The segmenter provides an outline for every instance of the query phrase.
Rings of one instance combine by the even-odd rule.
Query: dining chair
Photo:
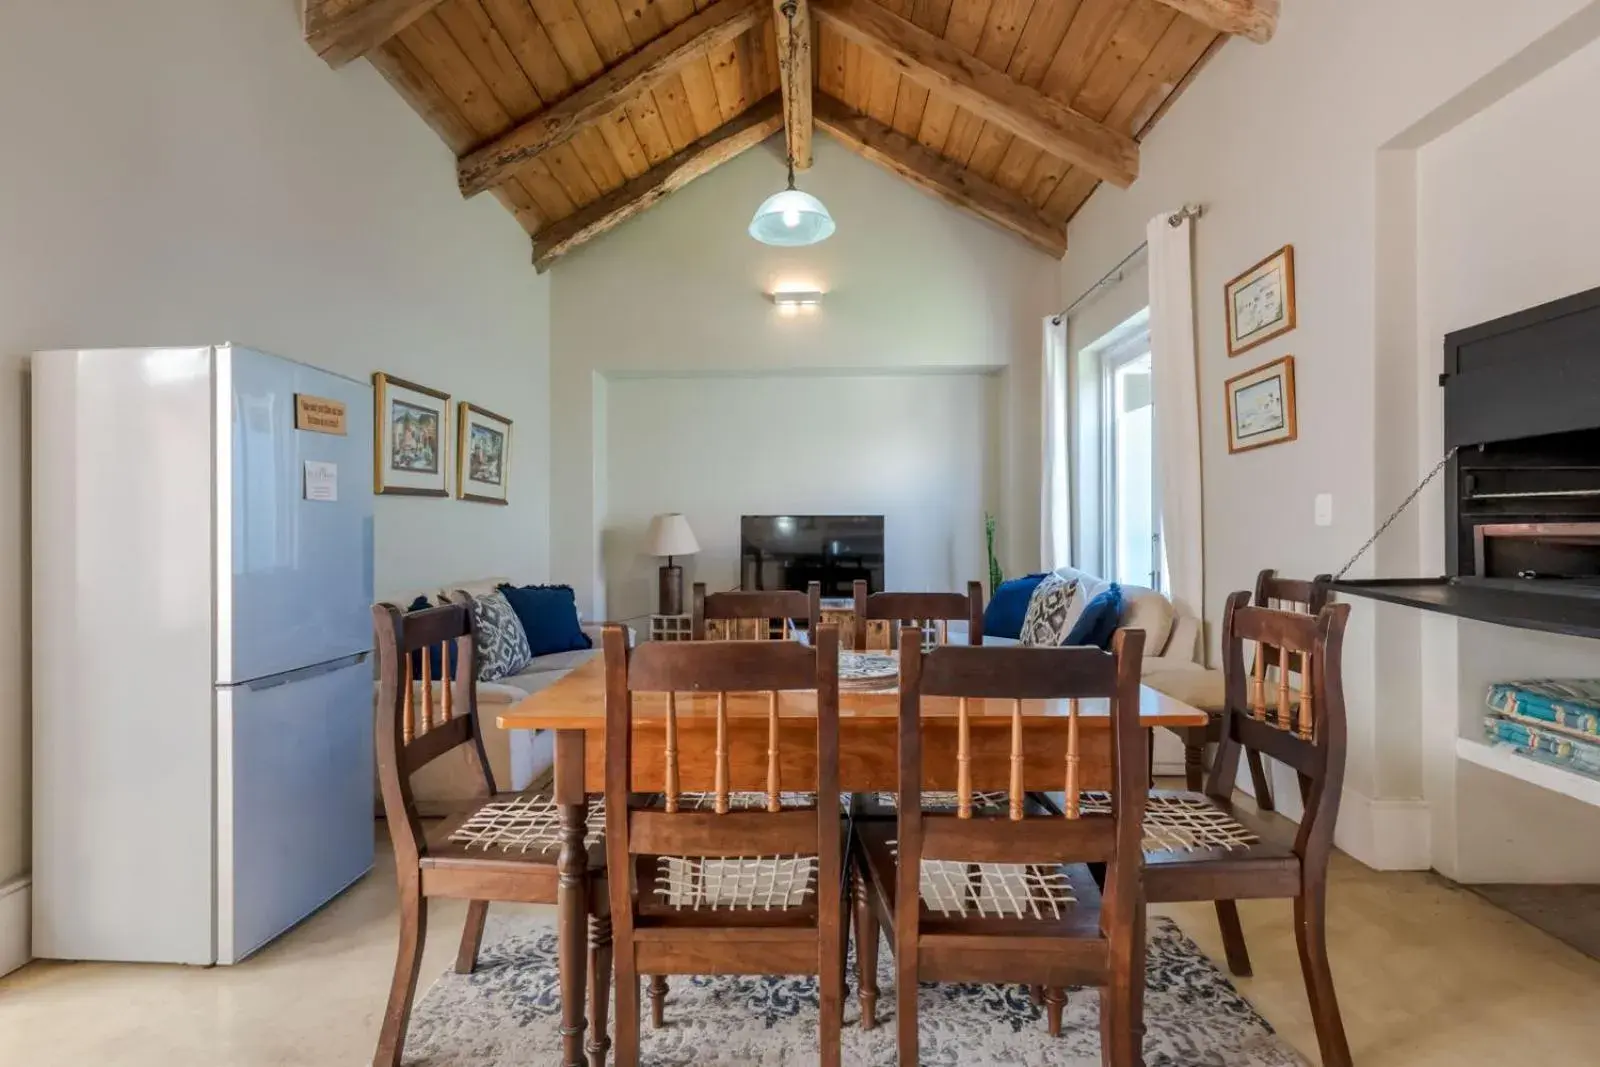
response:
[[[449,898],[470,901],[454,969],[464,974],[475,970],[490,901],[556,904],[561,871],[567,863],[559,811],[548,797],[529,794],[498,794],[484,749],[475,694],[475,628],[469,598],[457,592],[444,606],[406,613],[390,603],[373,605],[379,688],[375,728],[378,779],[396,863],[400,903],[400,934],[395,970],[373,1060],[374,1067],[399,1067],[426,937],[428,898]],[[600,813],[593,813],[587,828],[588,878],[584,887],[591,918],[588,998],[594,1025],[587,1050],[592,1067],[604,1064],[611,950]],[[430,828],[423,826],[412,791],[411,776],[460,746],[482,776],[482,796]]]
[[[1296,940],[1324,1067],[1347,1067],[1352,1061],[1333,986],[1326,936],[1327,871],[1342,792],[1346,751],[1346,718],[1342,682],[1342,645],[1350,606],[1325,603],[1317,615],[1251,606],[1248,592],[1231,594],[1223,618],[1222,646],[1226,696],[1222,737],[1204,792],[1152,792],[1145,814],[1146,885],[1149,902],[1216,901],[1230,969],[1248,975],[1249,959],[1233,900],[1290,897],[1294,903]],[[1298,827],[1272,815],[1275,806],[1264,756],[1285,765],[1296,774],[1304,811]],[[1233,802],[1241,753],[1250,760],[1257,800],[1252,806]],[[1252,669],[1246,671],[1245,642],[1256,645]]]
[[[820,1046],[822,1067],[839,1067],[844,986],[845,931],[844,829],[839,806],[838,628],[824,625],[809,644],[787,641],[647,643],[630,651],[621,627],[605,628],[606,710],[605,793],[616,989],[615,1060],[617,1067],[636,1067],[639,1055],[639,976],[683,974],[816,975],[820,992]],[[803,793],[781,778],[780,694],[796,690],[815,690],[815,774]],[[731,694],[764,710],[770,728],[763,791],[739,794],[732,786],[762,777],[759,756],[748,766],[736,765],[727,740]],[[664,714],[669,744],[664,764],[634,764],[631,745],[636,717]],[[680,791],[681,776],[709,780],[714,788],[702,794]]]
[[[967,644],[982,645],[984,604],[982,584],[977,581],[968,581],[966,593],[926,592],[888,592],[868,593],[868,583],[858,578],[853,584],[854,623],[851,646],[857,651],[868,651],[870,621],[889,621],[885,648],[895,648],[899,640],[898,628],[894,624],[913,626],[924,632],[924,645],[940,645],[948,643],[948,622],[963,621],[967,623]]]
[[[899,641],[898,820],[856,825],[858,987],[863,1028],[873,1027],[877,1000],[876,961],[880,925],[888,927],[895,966],[899,1064],[916,1067],[918,1060],[918,984],[926,981],[1012,983],[1041,987],[1049,1032],[1059,1036],[1066,986],[1100,986],[1102,1062],[1117,1067],[1141,1064],[1144,975],[1144,907],[1141,892],[1141,817],[1148,790],[1145,744],[1139,718],[1139,682],[1144,633],[1119,630],[1108,653],[1094,648],[938,647],[924,653],[917,630],[905,628]],[[1061,815],[1028,814],[1023,773],[1042,753],[1029,754],[1022,719],[1022,700],[1066,700],[1070,717],[1062,773],[1067,805]],[[953,811],[924,811],[921,705],[924,697],[958,698],[957,795]],[[1079,698],[1108,698],[1112,723],[1112,788],[1081,800]],[[1009,778],[1006,792],[978,792],[971,771],[973,722],[993,736],[1009,726]],[[1105,889],[1098,889],[1085,864],[1105,863]]]
[[[796,635],[796,620],[806,620],[809,634],[815,634],[820,624],[821,612],[821,583],[811,582],[806,593],[790,590],[737,590],[707,594],[705,583],[697,582],[692,587],[691,635],[694,640],[721,639],[793,639]]]

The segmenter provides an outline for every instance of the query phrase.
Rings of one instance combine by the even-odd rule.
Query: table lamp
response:
[[[659,568],[659,613],[663,615],[683,615],[682,568],[674,564],[673,557],[698,553],[699,546],[694,534],[684,515],[680,513],[658,514],[652,519],[647,536],[647,552],[653,556],[666,558],[667,563]]]

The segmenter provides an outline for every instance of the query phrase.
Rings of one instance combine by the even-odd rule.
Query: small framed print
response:
[[[1286,245],[1225,285],[1228,356],[1237,356],[1272,338],[1293,330],[1296,326],[1296,304],[1292,245]]]
[[[447,394],[378,372],[373,375],[376,418],[374,422],[375,488],[376,493],[448,497],[446,449],[450,398]]]
[[[458,421],[458,450],[457,495],[460,499],[502,505],[508,503],[509,456],[512,421],[496,414],[466,402],[460,402]]]
[[[1239,375],[1225,382],[1230,454],[1293,440],[1297,437],[1294,362],[1292,355],[1283,357]]]

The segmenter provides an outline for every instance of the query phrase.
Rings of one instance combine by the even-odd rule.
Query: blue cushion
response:
[[[1123,601],[1120,585],[1113,583],[1090,600],[1063,643],[1068,646],[1092,646],[1107,650],[1119,624]]]
[[[581,628],[576,608],[574,590],[568,585],[514,587],[502,584],[499,589],[511,605],[527,636],[530,650],[534,657],[593,648],[592,640]]]
[[[1041,573],[1004,581],[992,593],[983,618],[984,635],[1018,640],[1031,596],[1045,576]]]
[[[433,645],[427,650],[429,658],[428,662],[430,679],[443,680],[441,667],[442,657],[441,645]],[[406,609],[407,614],[436,607],[426,596],[418,596]],[[421,680],[422,672],[421,649],[411,652],[413,678]],[[454,680],[456,664],[459,657],[456,645],[452,642],[449,647],[451,664],[450,679]]]

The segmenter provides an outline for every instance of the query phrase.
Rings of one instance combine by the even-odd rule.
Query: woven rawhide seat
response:
[[[661,902],[674,909],[751,909],[772,910],[804,907],[815,894],[818,863],[816,856],[725,858],[687,858],[656,856],[657,869],[651,891]]]
[[[728,806],[730,811],[769,811],[769,794],[758,791],[738,791],[729,793]],[[693,791],[677,794],[677,809],[681,811],[714,811],[716,804],[716,793]],[[780,810],[802,810],[816,807],[816,794],[807,792],[781,792],[778,797]]]
[[[1143,825],[1143,846],[1146,853],[1245,850],[1261,842],[1260,836],[1204,794],[1184,792],[1154,791],[1148,797]],[[1110,794],[1092,792],[1083,794],[1081,810],[1092,813],[1110,813]]]
[[[941,860],[923,860],[921,866],[920,891],[922,902],[931,911],[944,916],[1051,919],[1058,919],[1078,902],[1071,880],[1061,867],[1008,864],[974,864]]]
[[[447,839],[468,849],[541,854],[559,850],[562,840],[561,810],[548,795],[526,794],[483,804],[447,835]],[[592,847],[602,839],[605,822],[604,796],[594,795],[589,798],[585,845]]]

